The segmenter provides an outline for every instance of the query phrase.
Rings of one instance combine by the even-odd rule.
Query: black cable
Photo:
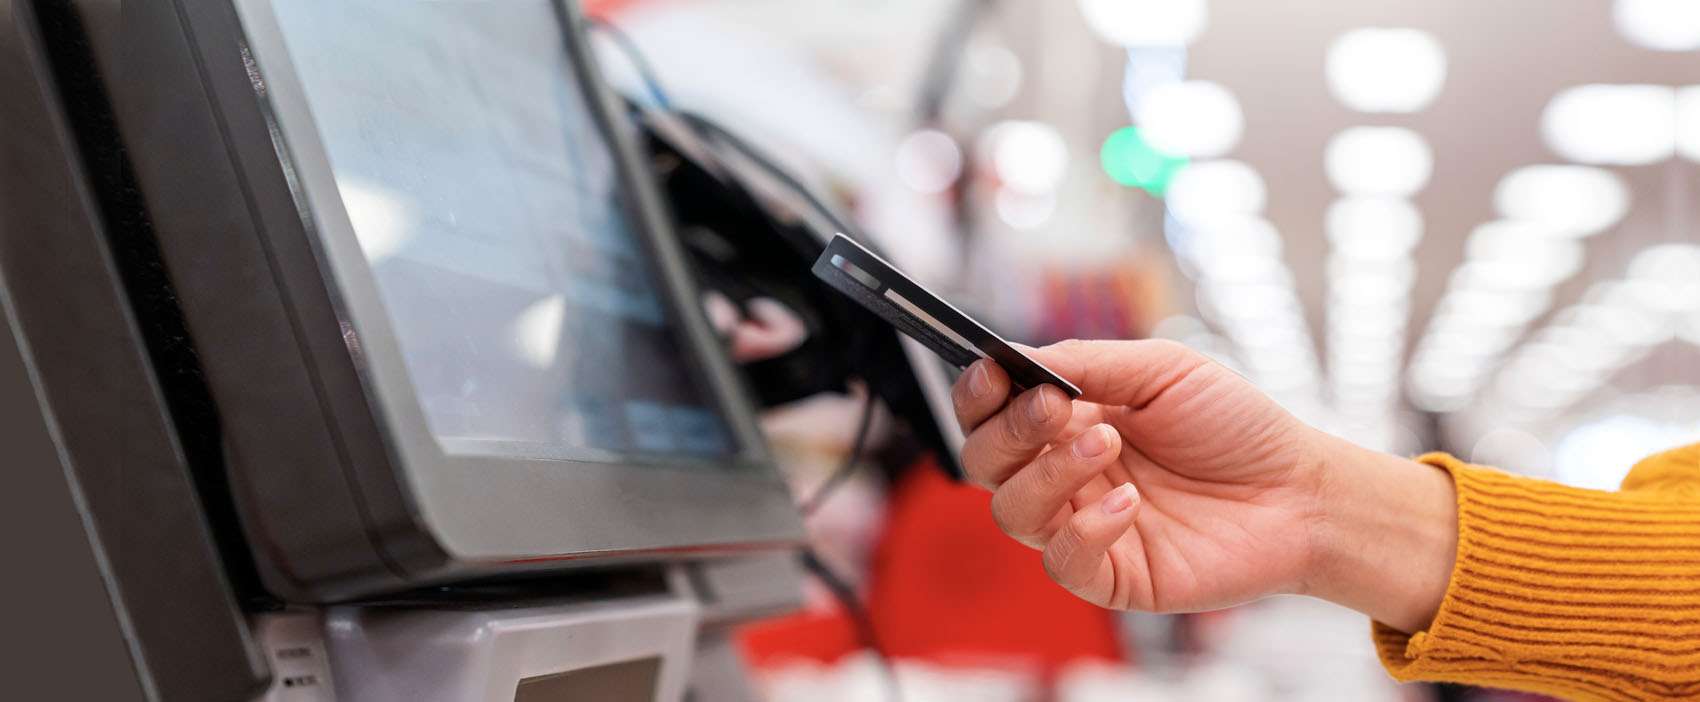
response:
[[[588,20],[592,28],[608,36],[632,64],[645,88],[658,107],[667,111],[672,111],[671,102],[668,92],[664,89],[657,72],[635,41],[623,30],[616,25],[602,18],[593,17]]]
[[[876,406],[875,397],[870,389],[866,395],[856,434],[850,451],[847,457],[837,470],[832,473],[811,496],[800,504],[799,509],[805,518],[814,514],[837,489],[844,484],[860,469],[871,432]]]
[[[694,128],[730,146],[763,170],[799,195],[838,231],[858,241],[865,242],[865,237],[808,185],[780,165],[763,151],[744,138],[703,115],[689,110],[677,110],[676,114]]]
[[[886,697],[889,702],[901,702],[902,696],[893,661],[889,658],[879,640],[870,614],[858,597],[853,587],[827,565],[811,547],[804,547],[799,554],[801,562],[805,569],[822,582],[851,618],[861,643],[873,653],[880,665],[886,688]]]

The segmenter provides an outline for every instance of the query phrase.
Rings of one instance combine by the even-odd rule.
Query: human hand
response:
[[[1446,509],[1451,485],[1439,471],[1358,448],[1303,424],[1239,375],[1180,344],[1164,341],[1071,341],[1032,351],[1032,356],[1083,389],[1082,398],[1071,403],[1059,389],[1044,385],[1011,400],[1009,376],[988,360],[973,364],[953,390],[958,417],[969,437],[962,458],[971,478],[995,491],[991,509],[1001,528],[1017,540],[1044,551],[1044,564],[1053,579],[1087,601],[1107,607],[1153,611],[1196,611],[1230,606],[1272,594],[1311,593],[1363,609],[1396,624],[1422,625],[1428,598],[1439,604],[1430,579],[1396,609],[1374,601],[1399,594],[1352,573],[1368,565],[1397,560],[1404,545],[1379,521],[1388,508],[1400,508],[1401,490],[1387,490],[1389,480],[1413,481],[1404,490],[1425,500],[1425,513]],[[1442,593],[1453,554],[1442,536],[1425,533],[1420,552],[1444,554],[1445,564],[1424,569],[1439,572]],[[1387,543],[1363,543],[1364,534],[1377,530]]]
[[[797,315],[778,301],[764,297],[755,298],[748,303],[748,317],[730,300],[718,292],[710,292],[704,295],[703,305],[711,324],[717,332],[727,339],[730,353],[734,361],[744,363],[769,359],[790,352],[803,344],[807,337],[807,328]]]

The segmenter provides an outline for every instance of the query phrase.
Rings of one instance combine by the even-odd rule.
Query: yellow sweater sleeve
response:
[[[1398,680],[1450,682],[1523,690],[1577,700],[1700,700],[1700,444],[1657,455],[1636,465],[1617,493],[1574,488],[1470,465],[1440,453],[1418,459],[1450,472],[1458,489],[1459,545],[1451,582],[1429,630],[1409,635],[1376,623],[1373,634],[1380,658]]]

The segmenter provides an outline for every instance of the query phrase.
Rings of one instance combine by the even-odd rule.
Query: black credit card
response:
[[[1082,394],[1078,388],[902,273],[868,249],[842,234],[836,234],[812,267],[813,274],[961,369],[982,358],[990,358],[1006,371],[1016,386],[1026,390],[1042,384],[1054,385],[1073,398]]]

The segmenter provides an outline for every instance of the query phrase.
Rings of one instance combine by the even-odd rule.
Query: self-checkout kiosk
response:
[[[598,79],[577,9],[559,0],[0,0],[0,409],[7,572],[3,611],[24,652],[10,656],[8,690],[51,690],[61,700],[508,701],[739,699],[749,696],[724,633],[730,625],[797,606],[801,521],[758,433],[750,392],[704,319],[689,261],[625,107]]]

